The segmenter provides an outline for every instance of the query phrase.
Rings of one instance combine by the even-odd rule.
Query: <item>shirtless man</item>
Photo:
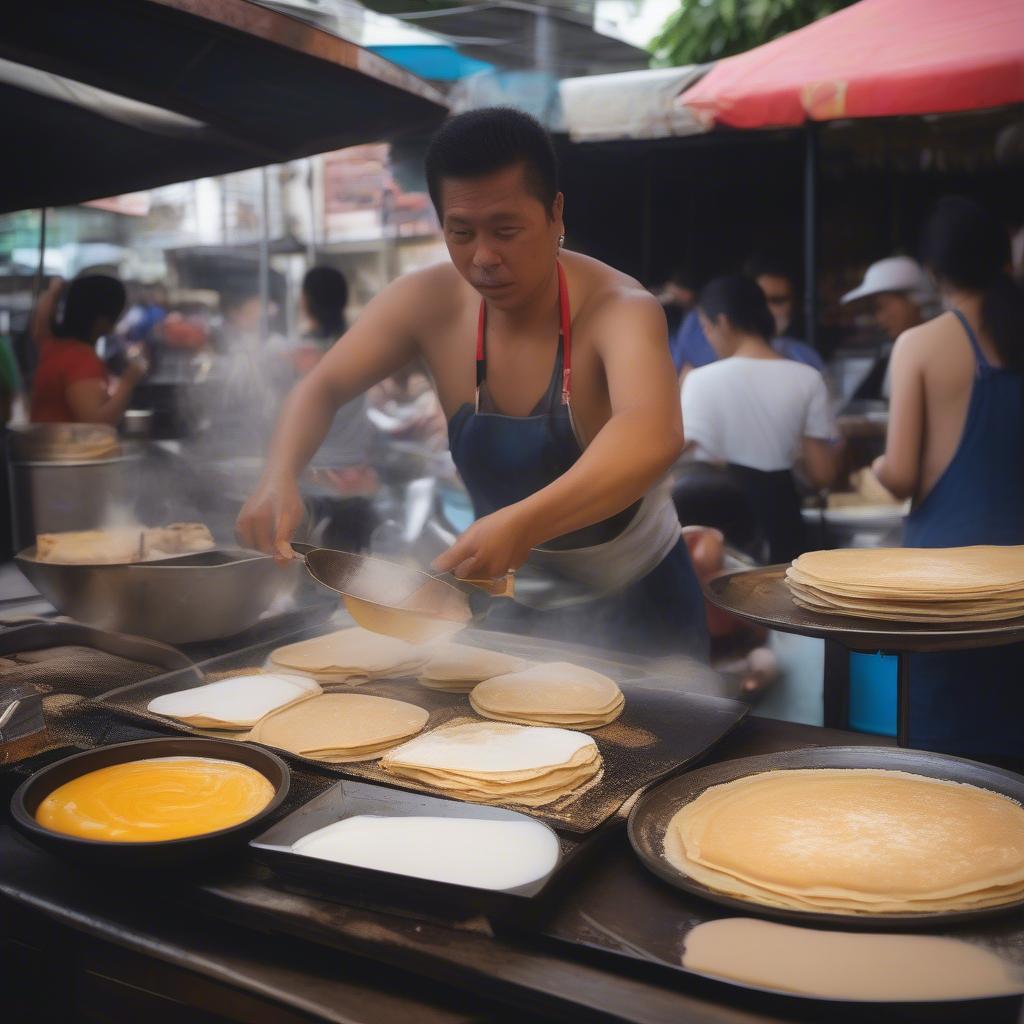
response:
[[[683,448],[683,428],[660,304],[634,280],[595,260],[562,249],[564,196],[558,191],[556,161],[549,137],[529,116],[506,108],[471,112],[447,121],[433,138],[426,160],[427,181],[452,261],[407,275],[388,286],[367,306],[357,323],[296,388],[285,404],[260,486],[238,517],[241,539],[287,559],[289,539],[304,515],[296,479],[323,438],[338,407],[420,356],[429,368],[448,422],[452,456],[473,501],[477,521],[433,565],[462,577],[497,577],[519,569],[547,580],[539,607],[496,601],[488,624],[571,639],[588,639],[618,648],[705,653],[704,605],[668,493],[656,486]]]

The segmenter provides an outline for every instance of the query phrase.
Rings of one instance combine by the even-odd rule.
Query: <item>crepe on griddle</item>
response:
[[[273,670],[299,673],[315,679],[324,686],[358,686],[371,680],[397,678],[414,675],[426,660],[426,650],[401,640],[369,631],[359,627],[352,627],[279,648],[272,652],[269,662]]]
[[[600,773],[603,762],[595,742],[583,733],[557,728],[527,727],[504,723],[481,722],[456,725],[437,729],[400,746],[381,759],[381,767],[396,776],[413,780],[466,800],[541,806],[574,792],[590,782]]]
[[[422,730],[429,718],[428,711],[407,702],[359,693],[327,693],[274,712],[260,720],[250,734],[250,739],[307,757],[337,763],[371,760]]]
[[[896,548],[856,549],[811,552],[798,557],[786,572],[786,582],[795,603],[819,613],[874,619],[927,623],[996,622],[1024,616],[1024,546],[975,546],[943,549]]]
[[[484,648],[449,642],[431,646],[426,652],[429,658],[420,671],[418,680],[425,687],[449,692],[468,693],[479,683],[499,675],[520,671],[528,667],[529,663],[521,658]]]
[[[1024,898],[1024,809],[1009,798],[979,787],[897,771],[873,769],[803,769],[768,771],[710,788],[672,817],[665,836],[666,858],[696,881],[730,895],[765,905],[814,912],[869,914],[950,911],[994,906]]]
[[[170,717],[197,727],[224,730],[243,730],[251,727],[267,714],[319,694],[322,688],[313,680],[297,675],[261,673],[233,676],[188,689],[162,695],[151,701],[146,709],[152,713]]]
[[[528,725],[547,725],[583,729],[598,728],[608,724],[621,714],[625,702],[623,694],[614,680],[595,671],[567,662],[539,663],[523,670],[487,679],[474,688],[470,695],[470,702],[476,712],[484,717]]]

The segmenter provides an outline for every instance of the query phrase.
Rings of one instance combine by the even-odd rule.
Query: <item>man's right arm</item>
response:
[[[304,513],[296,481],[325,438],[337,409],[381,380],[393,374],[413,358],[417,350],[412,324],[412,312],[422,300],[424,284],[421,273],[393,282],[368,304],[356,323],[325,355],[311,372],[297,384],[285,402],[271,444],[268,460],[258,489],[242,509],[236,525],[240,540],[265,552],[277,554],[282,561],[292,556],[288,544]]]

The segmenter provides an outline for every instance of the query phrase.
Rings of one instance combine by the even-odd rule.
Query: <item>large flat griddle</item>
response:
[[[623,829],[605,843],[600,856],[587,858],[576,874],[571,891],[566,891],[540,930],[561,945],[597,952],[610,962],[645,969],[654,978],[679,986],[702,976],[681,965],[687,934],[700,924],[722,918],[751,917],[757,915],[720,906],[665,884],[645,868],[632,851]],[[1020,966],[1024,994],[1024,914],[1017,914],[961,926],[936,927],[927,933],[957,939],[978,946]],[[733,990],[751,990],[799,1000],[807,1007],[799,1017],[786,1015],[771,1019],[828,1021],[852,1018],[839,1015],[839,1008],[851,1004],[802,996],[727,980]],[[965,1001],[939,1016],[913,1015],[913,1004],[902,1004],[896,1020],[909,1021],[941,1020],[975,1022],[990,1019],[981,1001]],[[863,1002],[855,1020],[889,1020],[895,1018],[867,1011]],[[930,1013],[937,1013],[936,1004],[928,1004]],[[809,1008],[821,1005],[819,1014]]]
[[[605,762],[601,780],[577,794],[540,808],[529,809],[510,803],[501,806],[525,812],[559,829],[577,833],[591,832],[612,816],[639,791],[676,772],[711,748],[743,718],[749,708],[738,701],[683,692],[685,675],[668,678],[647,673],[642,659],[606,657],[567,645],[494,632],[469,630],[460,635],[460,641],[538,660],[571,660],[614,677],[626,695],[626,709],[617,721],[592,733]],[[196,686],[204,679],[262,665],[276,647],[297,637],[252,647],[102,695],[98,700],[107,708],[170,730],[200,735],[204,732],[149,713],[146,706],[157,696]],[[464,721],[481,721],[471,708],[467,696],[431,690],[408,678],[369,683],[355,688],[353,692],[405,700],[428,710],[427,730]],[[375,760],[339,766],[277,751],[293,762],[338,775],[440,796],[451,795],[384,772]],[[308,635],[324,633],[321,626]]]

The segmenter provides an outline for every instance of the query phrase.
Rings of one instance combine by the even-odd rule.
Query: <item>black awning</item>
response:
[[[30,0],[8,14],[0,42],[0,124],[5,135],[0,176],[0,211],[70,204],[174,182],[278,162],[359,143],[382,140],[439,122],[446,112],[443,97],[429,85],[358,46],[282,14],[242,0]]]

